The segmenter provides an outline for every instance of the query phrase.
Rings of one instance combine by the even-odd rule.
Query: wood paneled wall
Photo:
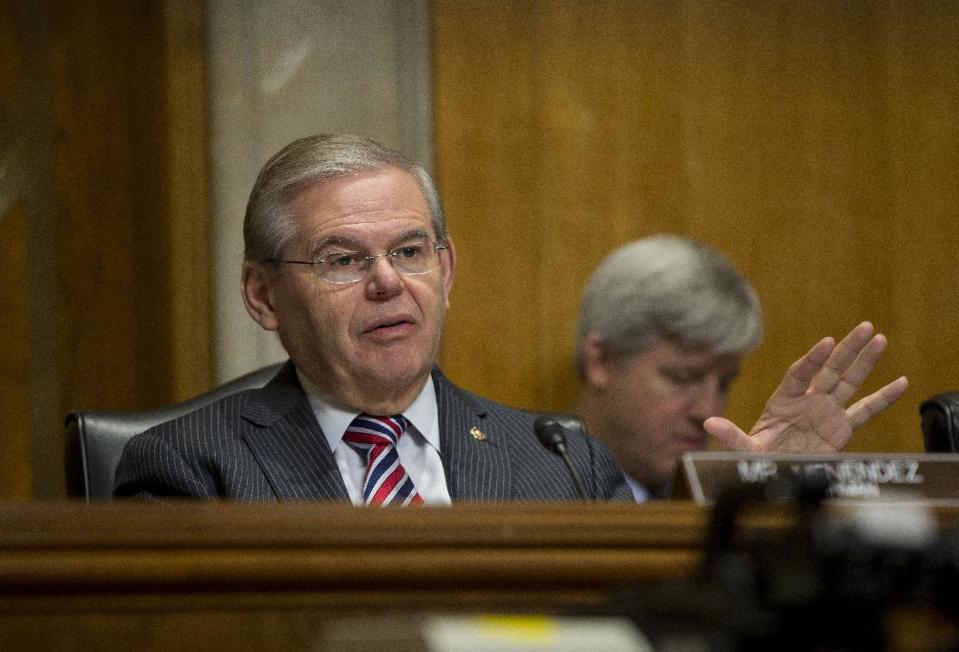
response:
[[[16,18],[15,7],[10,3],[1,3],[0,8],[0,132],[0,414],[3,418],[3,427],[0,431],[0,444],[5,462],[0,466],[0,499],[28,495],[32,478],[29,464],[10,463],[6,460],[27,460],[31,459],[30,376],[28,307],[28,268],[26,219],[21,191],[21,179],[15,170],[24,157],[22,141],[15,142],[15,134],[22,124],[20,118],[27,110],[26,71],[15,26]]]
[[[765,2],[760,0],[645,2],[527,0],[523,2],[434,1],[435,120],[437,173],[460,258],[443,355],[444,371],[468,388],[507,402],[537,408],[564,409],[575,399],[577,384],[572,366],[572,341],[580,291],[591,270],[614,246],[659,231],[690,235],[723,251],[755,285],[766,310],[767,333],[763,345],[749,358],[733,394],[729,415],[748,427],[790,363],[823,335],[841,335],[863,318],[872,320],[890,338],[890,350],[867,385],[872,389],[902,373],[911,377],[911,389],[896,406],[857,433],[852,450],[918,450],[922,447],[917,405],[932,393],[959,388],[959,289],[953,264],[959,243],[959,7],[951,2]]]
[[[2,323],[25,324],[32,339],[9,336],[18,330],[4,331],[4,395],[29,402],[31,417],[27,433],[5,427],[0,433],[6,477],[0,483],[0,499],[55,495],[62,491],[63,416],[71,409],[138,409],[184,399],[209,387],[212,380],[209,229],[207,205],[202,3],[158,0],[119,3],[106,0],[4,3],[1,17],[5,72],[10,59],[23,74],[2,74],[2,107],[29,135],[29,153],[19,167],[20,214],[0,224],[5,233],[22,233],[3,254],[21,266],[3,269],[4,308],[22,293],[26,300],[9,304],[12,309]],[[8,361],[29,358],[29,374]],[[22,455],[23,441],[32,454]]]
[[[905,399],[857,436],[856,450],[914,450],[920,447],[917,404],[934,392],[959,388],[959,307],[953,262],[959,235],[959,5],[948,1],[878,2],[619,2],[434,0],[433,9],[436,169],[461,257],[444,353],[444,369],[465,386],[509,403],[562,410],[576,396],[571,344],[579,294],[587,275],[610,249],[633,238],[665,230],[692,235],[724,251],[756,284],[767,311],[767,338],[748,362],[732,398],[731,417],[748,424],[790,361],[823,334],[840,334],[862,318],[872,319],[891,338],[891,350],[870,384],[906,372],[913,384]],[[16,197],[5,196],[0,216],[3,412],[23,415],[17,427],[8,416],[0,440],[6,459],[0,499],[57,493],[61,476],[61,419],[71,408],[142,408],[187,398],[212,383],[202,3],[155,0],[144,2],[14,0],[0,6],[0,97],[5,123],[29,126],[30,150]]]
[[[0,444],[3,448],[5,460],[31,460],[29,339],[27,309],[27,261],[26,228],[22,205],[18,203],[17,207],[0,217],[0,277],[0,367],[0,413],[4,418]],[[32,476],[29,464],[5,463],[0,466],[0,499],[20,497],[29,495]]]
[[[69,320],[63,320],[64,405],[92,408],[133,408],[160,404],[207,389],[210,375],[209,229],[206,201],[202,14],[198,3],[154,2],[137,3],[90,2],[58,3],[52,44],[54,121],[59,133],[54,155],[58,205],[57,260],[63,272],[57,277]]]

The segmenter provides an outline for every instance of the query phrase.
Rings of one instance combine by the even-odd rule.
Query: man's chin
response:
[[[385,362],[381,365],[373,365],[369,367],[366,376],[369,380],[370,385],[382,388],[382,392],[399,393],[421,387],[430,373],[431,364],[422,364],[412,365],[407,358],[404,362],[395,361],[391,364]]]

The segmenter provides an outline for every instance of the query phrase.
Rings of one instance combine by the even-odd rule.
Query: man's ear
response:
[[[447,248],[438,252],[441,259],[441,267],[443,274],[445,301],[447,308],[449,307],[449,299],[452,288],[454,275],[456,264],[456,253],[453,241],[448,237],[446,238]]]
[[[583,347],[583,373],[585,381],[591,388],[602,390],[608,386],[611,373],[609,355],[603,343],[595,336],[591,334],[585,337]]]
[[[263,328],[268,331],[275,331],[278,327],[278,322],[274,309],[271,293],[271,286],[270,282],[274,276],[273,272],[264,268],[263,264],[244,261],[242,271],[242,293],[245,307],[249,315]]]

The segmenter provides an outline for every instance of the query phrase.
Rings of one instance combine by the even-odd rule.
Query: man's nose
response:
[[[367,292],[370,297],[379,299],[391,297],[402,292],[404,286],[402,277],[393,266],[391,256],[387,255],[378,256],[370,262],[371,267],[366,279]]]

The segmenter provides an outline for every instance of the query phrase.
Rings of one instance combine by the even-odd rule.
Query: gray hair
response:
[[[262,261],[281,258],[284,249],[297,232],[297,224],[289,210],[289,205],[297,195],[317,183],[360,172],[392,167],[404,170],[415,178],[427,203],[433,228],[438,239],[444,242],[448,236],[441,200],[433,181],[425,169],[413,163],[400,153],[370,140],[349,134],[322,134],[299,139],[286,146],[267,161],[259,173],[248,200],[244,222],[245,260]]]
[[[756,347],[762,338],[762,320],[761,307],[754,289],[720,253],[704,245],[679,236],[658,235],[628,243],[607,256],[588,281],[582,300],[577,333],[576,364],[581,378],[584,373],[585,338],[590,334],[599,339],[613,358],[622,359],[642,351],[661,340],[669,340],[684,348],[708,350],[724,354],[744,355]]]

